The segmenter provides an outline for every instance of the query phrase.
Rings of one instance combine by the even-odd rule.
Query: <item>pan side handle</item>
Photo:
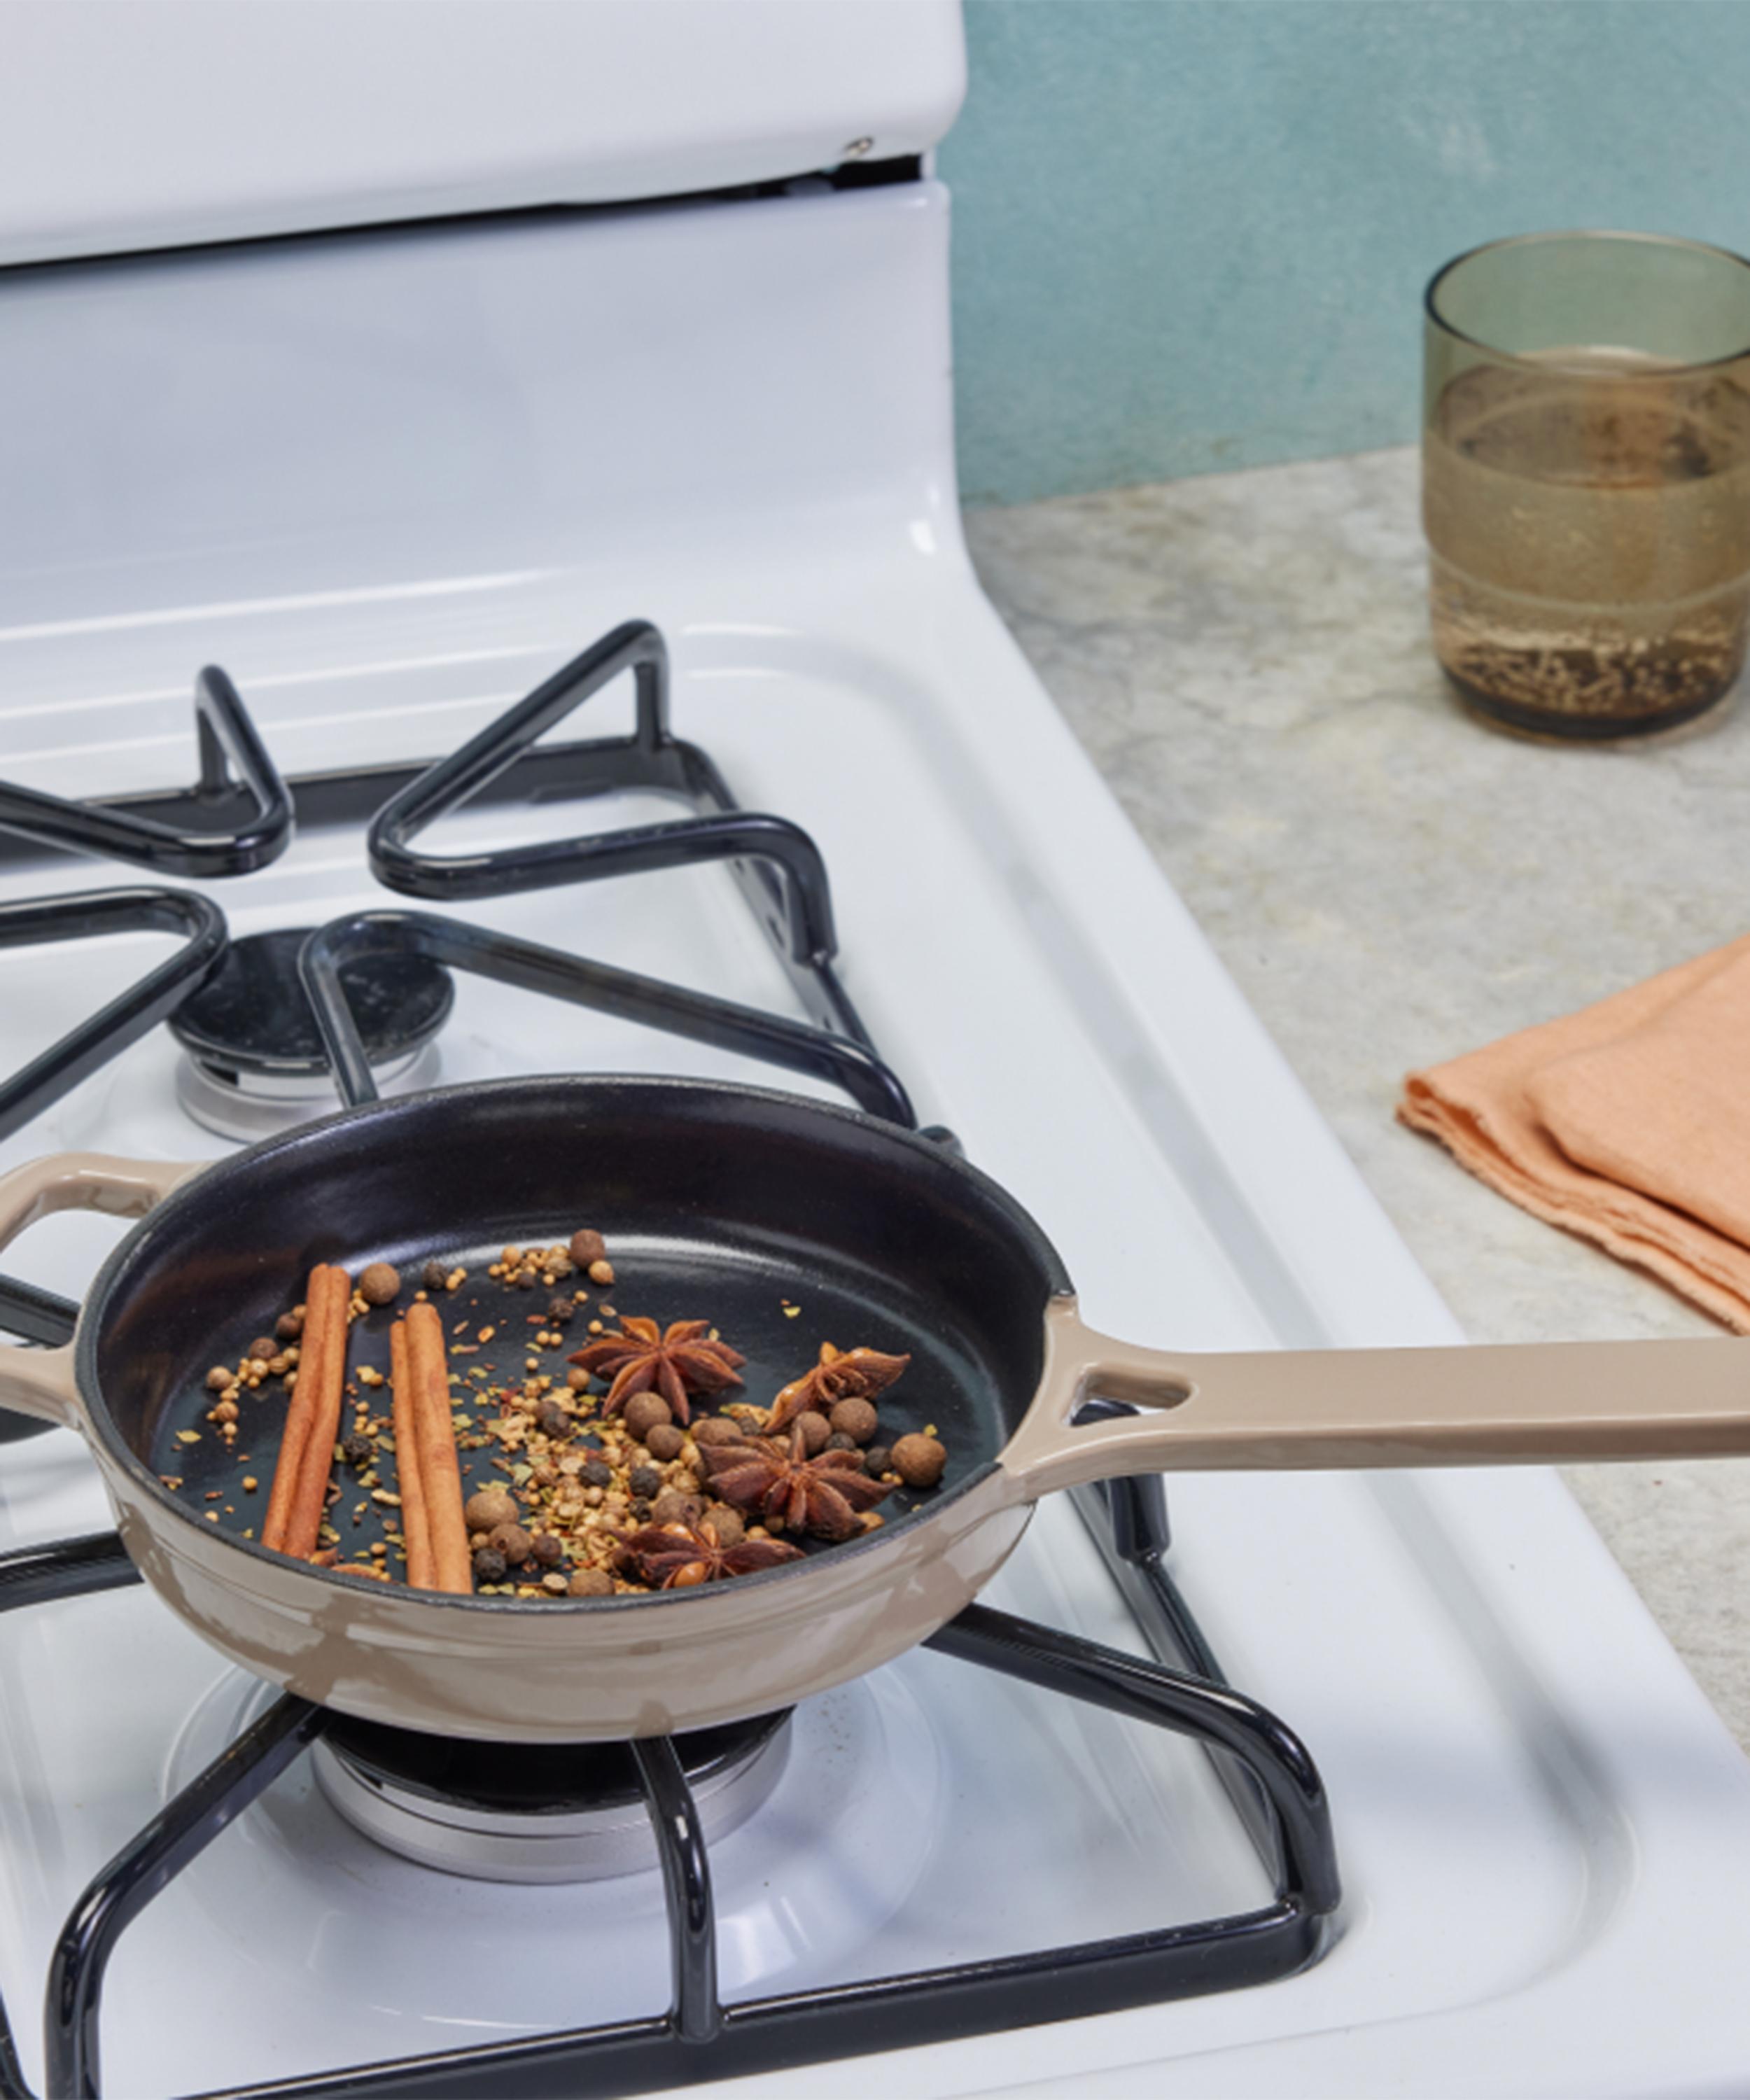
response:
[[[1073,1298],[1056,1298],[1047,1307],[1046,1363],[1035,1400],[1000,1460],[1019,1500],[1099,1479],[1146,1471],[1562,1463],[1750,1454],[1750,1344],[1730,1338],[1232,1353],[1163,1353],[1112,1339],[1082,1324]],[[1137,1404],[1149,1412],[1073,1427],[1070,1418],[1083,1401],[1096,1396]]]
[[[139,1161],[92,1154],[67,1153],[28,1162],[0,1177],[0,1248],[53,1211],[73,1208],[93,1209],[125,1218],[142,1216],[189,1176],[201,1171],[205,1162]],[[17,1345],[0,1346],[0,1406],[62,1425],[74,1424],[82,1413],[73,1372],[74,1346],[46,1350]]]

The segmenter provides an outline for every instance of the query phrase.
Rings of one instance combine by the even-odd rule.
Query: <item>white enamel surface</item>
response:
[[[964,57],[956,0],[399,0],[388,7],[307,6],[280,0],[9,1],[0,20],[0,262],[95,254],[450,214],[674,195],[808,174],[845,161],[921,154],[947,130],[964,91]]]
[[[632,610],[663,623],[677,654],[676,726],[710,747],[745,801],[784,811],[816,832],[835,876],[847,985],[919,1101],[1033,1209],[1060,1246],[1095,1326],[1180,1348],[1448,1339],[1452,1324],[1114,808],[969,580],[948,474],[941,201],[932,193],[781,205],[749,228],[748,268],[761,286],[831,281],[836,301],[783,304],[785,364],[761,375],[756,317],[736,306],[691,373],[671,342],[663,399],[714,389],[743,479],[700,472],[699,503],[673,508],[698,430],[685,412],[640,422],[646,478],[610,448],[611,510],[586,497],[591,461],[560,417],[536,525],[557,552],[533,562],[517,504],[477,508],[472,562],[422,570],[422,549],[461,554],[464,505],[386,527],[350,598],[293,505],[273,513],[284,535],[204,549],[187,490],[152,561],[123,501],[58,518],[73,552],[42,591],[64,613],[33,620],[22,542],[7,559],[0,684],[14,770],[37,783],[160,784],[187,767],[187,679],[205,655],[232,669],[289,769],[436,749]],[[1669,2093],[1743,2089],[1750,2023],[1737,1980],[1750,1946],[1735,1890],[1750,1866],[1750,1772],[1558,1485],[1545,1474],[1198,1479],[1172,1485],[1176,1568],[1232,1674],[1305,1735],[1331,1788],[1349,1895],[1340,1943],[1313,1972],[1271,1989],[747,2082],[763,2096],[976,2092]],[[1152,1904],[1251,1899],[1230,1820],[1157,1820],[1203,1784],[1197,1762],[1035,1701],[979,1682],[936,1697],[950,1665],[920,1657],[896,1665],[869,1696],[922,1704],[954,1799],[1003,1805],[999,1821],[949,1824],[976,1864],[977,1917],[946,1926],[927,1904],[830,1938],[846,1975],[889,1956],[975,1952],[1048,1913],[1066,1938],[1144,1921]],[[399,1903],[376,1860],[350,1854],[298,1895],[308,1934],[249,1960],[283,1962],[297,2011],[208,1990],[200,2040],[149,2022],[154,1963],[236,1961],[214,1910],[245,1888],[260,1918],[274,1843],[267,1807],[192,1870],[117,1968],[113,2062],[140,2093],[473,2037],[576,2015],[576,1958],[478,1959],[458,2005],[421,2018],[418,1980],[453,1957],[443,1890],[353,2002],[326,1984],[327,1941]],[[0,1981],[33,2066],[34,2005],[53,1926],[89,1870],[157,1800],[192,1710],[223,1668],[142,1595],[0,1619]],[[484,920],[747,998],[783,998],[782,977],[721,875],[672,875],[480,907]],[[443,1050],[445,1076],[571,1065],[746,1073],[741,1063],[465,982]],[[207,1153],[170,1103],[168,1043],[152,1039],[81,1088],[4,1159],[51,1142]],[[1070,1511],[1042,1511],[995,1600],[1135,1643]],[[315,835],[223,901],[240,932],[377,902],[354,838]],[[143,940],[32,956],[29,997],[0,1008],[0,1055],[9,1063],[163,945]],[[0,1453],[0,1506],[11,1538],[47,1537],[102,1520],[94,1474],[68,1438]],[[337,485],[337,540],[364,544],[368,492],[434,440],[430,404],[410,389]],[[25,1273],[74,1289],[117,1227],[58,1217],[8,1254]],[[496,430],[514,398],[550,408],[542,353],[506,331],[481,369],[481,425]],[[730,223],[681,214],[649,228],[654,299],[719,253]],[[633,250],[578,232],[527,280],[637,288]],[[456,819],[454,844],[605,822],[597,808]],[[250,484],[283,494],[298,479],[267,425]],[[878,476],[844,390],[849,369],[884,435]],[[48,888],[42,868],[0,876],[0,897]],[[66,863],[64,886],[117,879]],[[972,1747],[959,1702],[988,1717]],[[942,1852],[943,1885],[975,1886]]]

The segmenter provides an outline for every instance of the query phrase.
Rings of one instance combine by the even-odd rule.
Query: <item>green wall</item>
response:
[[[971,82],[966,108],[939,157],[954,195],[957,395],[963,495],[970,502],[1000,502],[1406,442],[1416,428],[1421,288],[1439,262],[1477,241],[1540,227],[1603,225],[1677,232],[1750,250],[1750,5],[1744,0],[966,0]]]

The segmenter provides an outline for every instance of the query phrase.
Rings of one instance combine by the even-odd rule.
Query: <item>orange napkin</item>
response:
[[[1439,1138],[1472,1173],[1536,1215],[1596,1242],[1619,1258],[1647,1268],[1731,1328],[1750,1334],[1750,935],[1570,1016],[1535,1026],[1407,1079],[1400,1119]]]

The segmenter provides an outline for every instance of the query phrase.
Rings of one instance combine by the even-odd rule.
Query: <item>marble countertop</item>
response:
[[[968,536],[986,588],[1065,714],[1468,1334],[1479,1341],[1717,1332],[1659,1283],[1522,1212],[1393,1119],[1402,1074],[1583,1004],[1744,932],[1750,924],[1750,711],[1730,704],[1706,721],[1633,748],[1560,748],[1506,737],[1479,726],[1456,704],[1428,649],[1414,452],[1396,451],[967,514]],[[1750,1460],[1573,1469],[1566,1476],[1676,1646],[1747,1748],[1750,1748]]]

